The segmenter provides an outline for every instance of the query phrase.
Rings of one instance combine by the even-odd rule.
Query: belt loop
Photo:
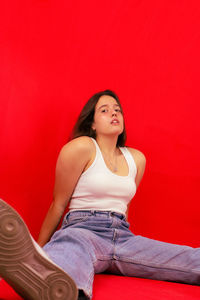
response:
[[[109,211],[109,218],[113,217],[112,216],[112,211]]]
[[[91,210],[91,214],[94,215],[95,215],[95,211],[93,210]]]

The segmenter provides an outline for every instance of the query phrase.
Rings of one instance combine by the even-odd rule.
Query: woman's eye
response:
[[[108,112],[110,110],[108,109],[104,108],[106,109],[102,109],[101,112],[104,113]],[[116,108],[115,111],[117,112],[121,112],[121,109],[120,108]]]

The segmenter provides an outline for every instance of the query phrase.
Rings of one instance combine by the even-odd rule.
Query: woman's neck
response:
[[[109,137],[105,136],[97,137],[96,140],[101,150],[106,154],[110,156],[112,156],[116,154],[117,141],[118,137],[119,136],[115,137],[112,137],[112,139],[109,135]]]

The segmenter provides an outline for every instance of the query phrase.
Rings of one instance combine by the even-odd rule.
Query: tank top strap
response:
[[[94,142],[96,149],[96,157],[102,157],[102,154],[98,144],[94,138],[90,137],[93,142]]]
[[[128,164],[129,168],[130,174],[135,177],[137,172],[137,167],[133,157],[129,150],[128,151],[127,147],[119,147],[119,148],[123,154]]]

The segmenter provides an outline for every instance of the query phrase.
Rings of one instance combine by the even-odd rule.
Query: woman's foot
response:
[[[36,242],[32,238],[26,225],[18,213],[10,206],[7,203],[0,199],[0,277],[4,278],[13,288],[19,295],[26,299],[41,300],[77,300],[78,292],[76,285],[69,275],[67,274],[50,260]]]

